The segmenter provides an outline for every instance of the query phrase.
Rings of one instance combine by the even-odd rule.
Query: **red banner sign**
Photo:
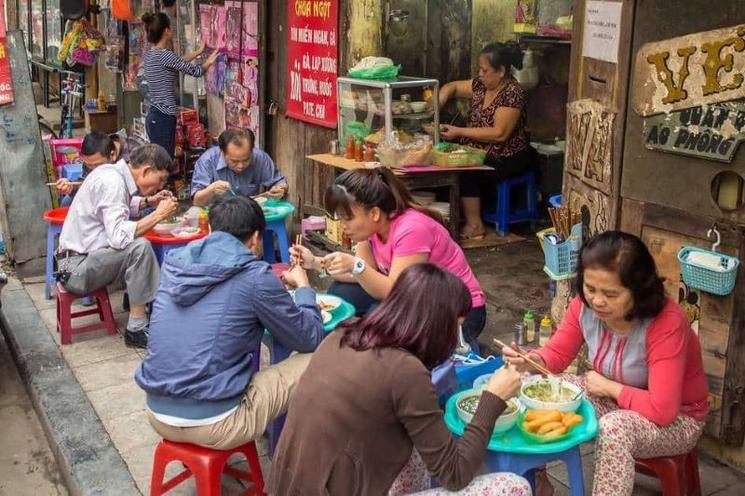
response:
[[[0,0],[0,106],[14,102],[13,88],[11,76],[10,65],[8,57],[7,48],[5,17],[4,0]]]
[[[336,87],[338,54],[338,0],[288,0],[288,37],[287,116],[326,127],[335,128],[337,122]]]

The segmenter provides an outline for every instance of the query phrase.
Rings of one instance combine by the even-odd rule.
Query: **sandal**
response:
[[[485,232],[484,232],[477,234],[473,234],[461,233],[460,236],[460,240],[463,241],[472,241],[481,240],[485,238]]]

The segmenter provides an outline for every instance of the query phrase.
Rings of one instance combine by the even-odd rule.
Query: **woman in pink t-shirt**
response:
[[[685,454],[695,446],[703,429],[708,410],[708,384],[704,371],[699,340],[679,305],[667,298],[653,258],[639,237],[618,231],[609,231],[596,236],[583,247],[577,272],[578,296],[570,304],[563,321],[545,347],[529,353],[531,358],[554,373],[562,373],[576,357],[582,345],[586,344],[592,369],[583,376],[566,376],[569,380],[582,386],[596,409],[600,427],[596,444],[593,495],[623,496],[632,494],[634,483],[634,458],[648,458]],[[512,348],[503,348],[505,360],[525,370],[531,370]],[[537,481],[537,496],[551,493],[544,473]]]
[[[462,325],[464,338],[473,347],[477,347],[477,338],[483,329],[486,321],[485,296],[460,247],[450,236],[439,215],[415,203],[406,187],[388,168],[351,170],[340,175],[326,193],[326,207],[329,212],[334,212],[340,217],[342,230],[356,244],[355,255],[338,252],[322,257],[316,257],[306,248],[295,246],[290,251],[301,260],[305,268],[327,271],[335,280],[329,292],[350,301],[361,315],[367,312],[371,306],[385,298],[404,269],[416,263],[429,262],[459,277],[469,289],[472,301],[472,309]]]

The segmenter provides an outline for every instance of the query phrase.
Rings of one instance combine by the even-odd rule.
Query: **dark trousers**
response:
[[[359,284],[351,283],[334,282],[329,289],[328,293],[339,297],[350,303],[355,307],[358,316],[362,316],[372,311],[380,302],[367,293]],[[477,339],[485,327],[486,319],[486,313],[485,306],[472,307],[463,323],[462,328],[465,341],[469,343],[474,351],[478,352],[479,348]]]
[[[168,153],[171,158],[174,158],[175,146],[176,116],[165,114],[151,105],[146,118],[146,129],[150,142],[162,146]]]

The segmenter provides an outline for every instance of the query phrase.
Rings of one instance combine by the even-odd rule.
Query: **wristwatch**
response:
[[[351,271],[352,276],[359,276],[364,271],[366,267],[366,263],[365,262],[362,258],[356,257],[355,256],[352,272]]]

